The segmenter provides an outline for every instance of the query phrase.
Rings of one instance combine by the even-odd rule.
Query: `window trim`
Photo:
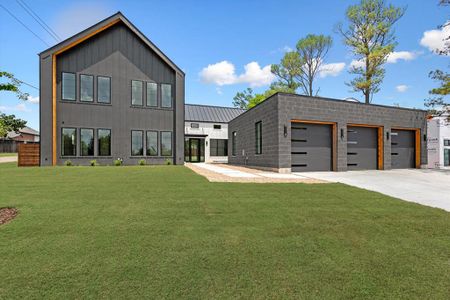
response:
[[[145,133],[145,156],[154,157],[160,156],[159,155],[159,135],[157,130],[146,130]],[[148,154],[147,149],[148,151],[148,144],[147,133],[150,133],[148,132],[156,133],[156,153],[157,154],[153,155]]]
[[[237,146],[236,148],[237,131],[233,131],[232,134],[232,156],[236,156],[236,152],[237,148],[236,150]]]
[[[69,72],[61,71],[61,100],[64,101],[76,102],[77,100],[77,76],[75,72]],[[64,98],[63,87],[64,87],[63,80],[63,74],[66,74],[64,73],[69,74],[73,74],[75,79],[75,95],[74,99],[68,99]]]
[[[160,83],[161,96],[160,107],[166,109],[173,109],[174,104],[173,93],[173,84],[171,83]],[[171,105],[169,106],[164,106],[163,103],[163,90],[162,86],[165,85],[169,85],[171,88],[171,98],[170,96]]]
[[[97,149],[97,156],[100,157],[111,157],[112,155],[112,129],[108,128],[97,128],[96,131]],[[110,140],[109,151],[109,155],[101,155],[100,152],[99,141],[100,143],[99,136],[99,130],[108,130],[109,132]],[[95,146],[94,149],[95,151]]]
[[[102,105],[110,105],[112,101],[112,78],[111,76],[101,75],[97,75],[97,83],[96,81],[97,86],[95,87],[97,87],[96,92],[97,90],[95,102]],[[109,80],[109,102],[99,102],[98,98],[99,94],[99,90],[98,85],[99,87],[98,80],[100,78],[108,78]]]
[[[130,148],[131,146],[130,151],[131,149],[130,153],[132,157],[143,157],[145,152],[144,151],[145,147],[144,140],[144,130],[136,130],[132,129],[130,133]],[[133,152],[133,133],[134,131],[139,132],[143,133],[142,134],[141,140],[142,144],[142,154],[138,155],[134,155]]]
[[[82,157],[94,157],[95,155],[95,129],[93,128],[89,128],[81,127],[83,128],[79,128],[79,135],[80,139],[79,148],[79,156]],[[93,154],[91,155],[83,155],[82,147],[82,143],[81,141],[82,137],[81,132],[83,130],[92,130],[93,146]]]
[[[173,143],[174,145],[173,138],[173,132],[171,131],[160,131],[160,148],[159,153],[160,151],[160,156],[165,157],[172,157],[173,155]],[[163,133],[170,133],[171,135],[171,151],[170,155],[164,155],[162,152],[163,149],[162,144],[162,137]]]
[[[95,86],[94,81],[95,81],[95,77],[96,76],[87,74],[81,73],[79,75],[79,94],[80,102],[87,103],[93,103],[94,101],[95,95],[95,89],[94,91]],[[83,76],[92,77],[92,100],[83,100],[82,97],[81,88],[82,90],[82,82],[81,77]]]
[[[61,127],[61,139],[60,137],[61,146],[60,153],[61,157],[76,157],[77,155],[77,149],[78,139],[77,134],[78,136],[77,129],[78,128],[72,127]],[[71,129],[75,131],[75,154],[71,155],[65,155],[63,149],[64,151],[63,136],[64,136],[63,133],[64,129]]]
[[[131,106],[134,107],[144,107],[144,82],[146,81],[140,80],[131,80],[131,87],[130,91],[131,95]],[[141,104],[134,104],[133,101],[133,83],[134,81],[139,82],[141,82],[142,86],[141,93]]]
[[[255,123],[255,154],[258,155],[262,154],[263,153],[262,148],[262,121],[259,121]],[[259,133],[258,130],[258,125],[259,127]],[[258,143],[258,139],[259,141],[259,146]]]
[[[145,94],[145,106],[148,107],[153,108],[157,108],[159,106],[159,102],[158,91],[159,90],[158,86],[159,86],[157,82],[150,81],[146,81],[145,84],[145,89],[146,87]],[[148,102],[148,88],[149,84],[154,84],[156,87],[156,105],[149,105]]]

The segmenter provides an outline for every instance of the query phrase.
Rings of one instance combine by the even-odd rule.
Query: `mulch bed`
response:
[[[0,208],[0,225],[6,224],[7,223],[16,217],[18,213],[18,210],[14,208]]]

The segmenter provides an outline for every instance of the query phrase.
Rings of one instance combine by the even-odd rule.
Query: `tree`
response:
[[[271,85],[271,89],[275,90],[282,89],[286,89],[295,92],[300,85],[298,79],[302,71],[302,63],[298,52],[294,51],[286,52],[279,65],[277,64],[271,64],[271,72],[277,77],[277,81]]]
[[[14,77],[14,75],[8,72],[0,71],[0,78],[6,78],[7,80],[6,82],[2,83],[0,83],[0,91],[9,91],[17,94],[17,97],[22,100],[27,100],[29,96],[29,94],[27,93],[23,93],[20,89],[20,87],[22,83],[23,82]]]
[[[273,87],[263,93],[253,94],[253,90],[250,88],[248,88],[242,92],[238,92],[233,98],[233,106],[245,109],[249,109],[253,107],[262,102],[271,96],[278,92],[293,93],[293,91],[285,87]]]
[[[233,106],[245,109],[247,108],[249,103],[254,96],[253,94],[253,90],[250,88],[248,88],[242,92],[237,92],[237,93],[233,98]]]
[[[313,83],[322,66],[324,59],[332,45],[332,38],[329,36],[308,34],[306,37],[299,40],[296,46],[300,61],[301,61],[301,71],[298,78],[299,84],[305,95],[312,96],[318,94],[319,90],[314,92]]]
[[[0,115],[0,137],[6,137],[8,133],[8,132],[12,131],[17,132],[26,125],[27,122],[23,120],[15,118],[15,115],[7,115],[3,113],[1,114]]]
[[[393,29],[393,25],[401,18],[405,11],[405,9],[386,4],[385,0],[361,0],[360,4],[350,6],[346,12],[346,17],[349,23],[348,28],[344,29],[342,23],[337,24],[337,31],[344,37],[344,43],[352,49],[353,53],[361,64],[353,65],[350,69],[350,73],[358,75],[351,82],[347,83],[356,92],[362,92],[365,97],[365,103],[369,104],[373,95],[379,91],[385,74],[383,65],[386,61],[389,54],[394,50],[396,43]]]

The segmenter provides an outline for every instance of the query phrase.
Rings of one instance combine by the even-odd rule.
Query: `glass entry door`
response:
[[[202,138],[186,138],[185,141],[185,161],[190,162],[204,162],[204,139]]]

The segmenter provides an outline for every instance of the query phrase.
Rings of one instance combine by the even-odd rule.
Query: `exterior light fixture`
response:
[[[287,126],[285,124],[284,127],[284,137],[286,138],[288,134],[287,130]]]
[[[423,140],[426,141],[427,141],[427,134],[424,134],[423,136]]]
[[[388,132],[386,132],[386,140],[389,140],[390,136],[390,133]]]
[[[340,135],[341,139],[344,139],[344,130],[342,127],[340,130]]]

